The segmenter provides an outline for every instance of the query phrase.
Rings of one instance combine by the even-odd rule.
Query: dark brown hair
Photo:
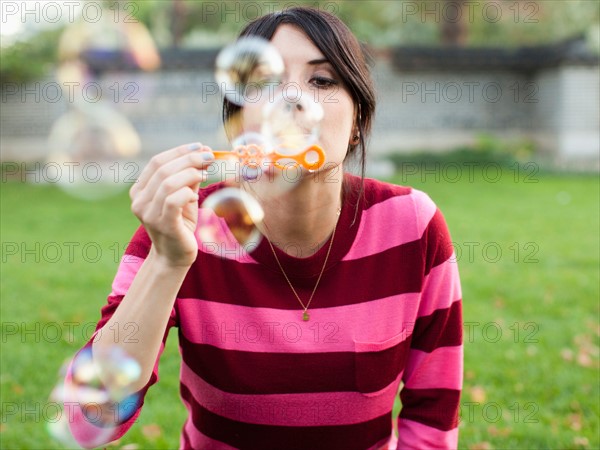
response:
[[[365,169],[366,141],[370,133],[376,104],[375,91],[363,49],[354,35],[342,21],[332,14],[319,9],[304,7],[296,7],[265,15],[249,23],[241,32],[239,37],[254,35],[271,40],[277,29],[281,24],[289,24],[300,28],[323,54],[336,70],[353,101],[357,112],[357,122],[360,133],[360,140],[358,144],[349,146],[347,157],[359,153],[359,160],[362,178],[364,178]],[[223,120],[225,124],[241,108],[225,99],[223,105]]]

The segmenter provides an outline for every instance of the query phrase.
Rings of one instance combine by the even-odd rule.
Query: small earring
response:
[[[360,141],[360,134],[355,134],[352,138],[352,144],[357,145]]]

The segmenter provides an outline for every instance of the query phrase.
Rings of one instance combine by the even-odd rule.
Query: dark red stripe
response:
[[[410,339],[407,339],[394,346],[382,351],[376,352],[364,352],[356,353],[355,359],[356,369],[356,381],[358,391],[364,393],[370,393],[378,391],[385,388],[396,379],[405,366],[409,348]]]
[[[410,292],[419,292],[423,281],[423,266],[417,262],[423,260],[419,240],[389,249],[379,254],[355,260],[341,261],[324,273],[310,309],[343,306]],[[280,271],[271,271],[261,264],[245,264],[211,255],[203,254],[190,270],[180,291],[179,297],[210,299],[217,302],[247,306],[276,308],[281,309],[298,309],[299,305]],[[316,278],[297,279],[290,272],[288,275],[300,297],[306,299],[310,297]],[[354,283],[340,284],[339,279],[354,280]],[[211,266],[210,273],[202,269]],[[265,277],[266,270],[271,276]]]
[[[191,343],[181,334],[180,342],[183,359],[196,374],[210,384],[223,391],[244,394],[268,394],[349,391],[356,391],[354,375],[354,352],[340,352],[305,354],[248,352],[236,350],[223,350],[210,345]]]
[[[367,209],[390,198],[398,196],[408,195],[412,192],[412,188],[388,183],[383,183],[379,181],[371,179],[365,179],[364,205],[364,209]],[[359,178],[355,177],[354,184],[361,182]]]
[[[191,369],[200,377],[213,386],[227,392],[243,394],[271,394],[351,391],[369,393],[381,390],[391,384],[404,368],[408,352],[408,339],[386,350],[374,352],[279,353],[252,352],[220,349],[211,345],[190,343],[181,333],[180,341],[183,358]]]
[[[95,331],[102,328],[110,319],[116,310],[124,296],[118,295],[113,296],[109,295],[106,303],[101,309],[101,318],[97,324]]]
[[[191,406],[191,412],[192,421],[196,428],[204,434],[209,437],[240,449],[277,450],[285,449],[312,450],[325,449],[364,450],[384,439],[391,434],[391,411],[377,418],[357,424],[334,426],[302,427],[265,425],[248,423],[232,420],[213,413],[199,405],[195,400],[186,386],[181,384],[181,395]]]
[[[152,243],[150,238],[143,226],[139,226],[126,249],[125,254],[130,255],[136,256],[142,258],[146,258],[149,252]]]
[[[460,390],[442,389],[411,389],[403,388],[400,394],[402,405],[400,416],[402,418],[415,421],[442,431],[447,431],[458,427],[458,412],[460,396]]]
[[[425,275],[429,274],[431,269],[445,262],[451,257],[453,250],[450,234],[445,220],[440,210],[438,209],[428,224],[421,240],[423,246],[426,250]]]
[[[457,346],[462,344],[462,305],[461,301],[456,301],[448,308],[437,310],[429,315],[418,318],[415,324],[412,336],[411,348],[417,349],[426,352],[431,352],[437,348],[451,346]]]

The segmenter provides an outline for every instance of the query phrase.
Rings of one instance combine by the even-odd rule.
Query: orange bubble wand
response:
[[[283,154],[276,151],[268,153],[265,152],[262,147],[256,144],[249,144],[247,145],[238,145],[231,151],[212,151],[216,159],[222,159],[226,160],[234,159],[238,161],[242,164],[251,167],[258,167],[265,162],[270,162],[276,167],[280,169],[286,169],[296,166],[300,166],[310,171],[314,171],[322,167],[325,161],[325,154],[322,148],[317,145],[313,145],[298,154],[292,155]],[[289,164],[281,164],[282,160],[295,162],[293,166]]]

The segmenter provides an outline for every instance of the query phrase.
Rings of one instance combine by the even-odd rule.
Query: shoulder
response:
[[[363,210],[368,211],[381,210],[386,212],[386,216],[394,216],[399,219],[409,219],[417,224],[422,231],[433,218],[438,210],[437,206],[433,200],[424,192],[409,186],[399,185],[365,177],[363,187]],[[353,190],[356,191],[361,181],[360,177],[349,175],[347,179]]]

